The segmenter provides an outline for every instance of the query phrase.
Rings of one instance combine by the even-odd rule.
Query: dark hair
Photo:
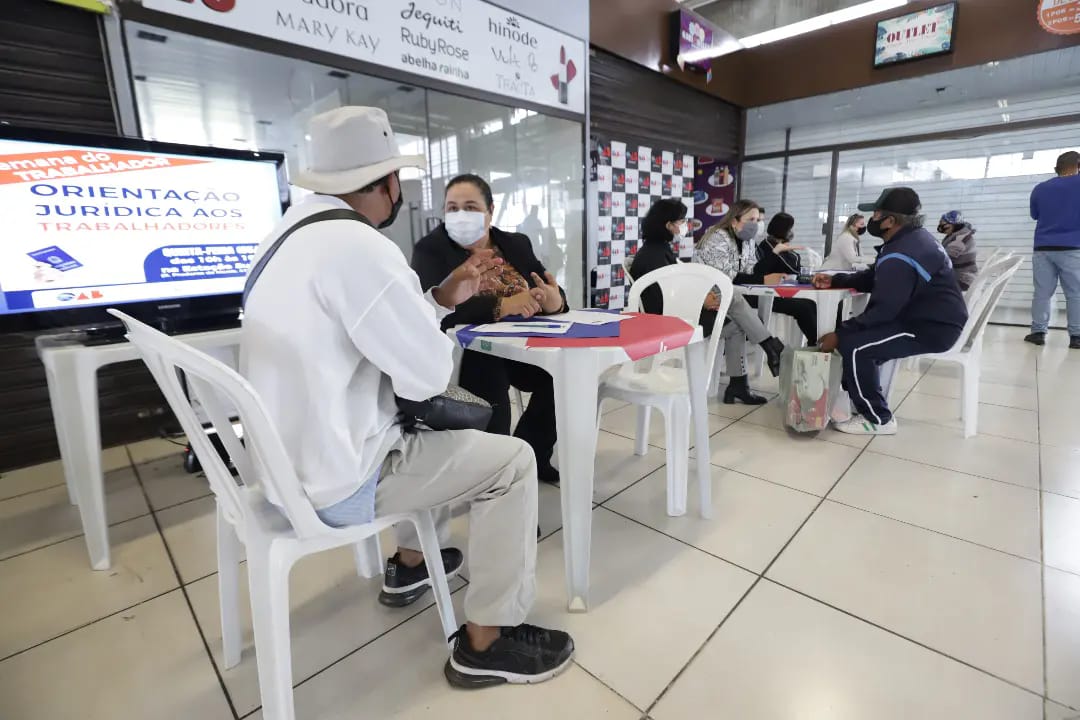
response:
[[[470,184],[477,188],[481,193],[485,201],[489,211],[493,211],[494,205],[493,192],[488,182],[479,176],[474,174],[462,174],[450,180],[446,186],[446,192],[456,185],[461,184]]]
[[[1064,171],[1077,169],[1080,165],[1080,154],[1075,151],[1067,151],[1058,157],[1055,169],[1059,175]]]
[[[673,235],[666,227],[667,223],[677,222],[686,218],[687,214],[687,208],[680,200],[673,198],[664,198],[658,200],[650,207],[641,224],[641,235],[644,243],[652,243],[669,242],[673,239]]]

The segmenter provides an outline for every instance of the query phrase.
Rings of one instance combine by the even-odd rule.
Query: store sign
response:
[[[372,63],[532,103],[585,113],[584,42],[578,39],[479,0],[141,0],[146,8]]]
[[[955,2],[878,22],[874,64],[875,67],[951,52],[957,7]]]
[[[1047,31],[1054,34],[1066,35],[1080,33],[1080,0],[1040,0],[1038,14],[1040,24]]]

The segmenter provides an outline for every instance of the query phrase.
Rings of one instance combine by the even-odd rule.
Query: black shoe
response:
[[[559,471],[555,469],[552,465],[548,464],[545,468],[538,468],[538,477],[541,482],[551,485],[557,488],[560,487],[561,480]]]
[[[1070,340],[1069,349],[1080,349],[1080,336],[1071,336]]]
[[[737,401],[747,405],[762,405],[768,402],[766,398],[754,394],[750,389],[746,375],[742,376],[729,378],[729,382],[724,394],[723,401],[724,404],[735,404]]]
[[[378,598],[379,603],[385,606],[399,608],[409,606],[426,593],[432,583],[425,562],[411,569],[400,562],[398,553],[388,559],[384,576],[384,584]],[[444,548],[441,552],[445,572],[448,580],[456,576],[463,565],[463,553],[455,548]]]
[[[1045,345],[1046,333],[1040,332],[1032,332],[1024,338],[1024,341],[1037,346],[1041,346]]]
[[[780,372],[781,356],[784,349],[784,345],[778,338],[771,336],[760,344],[764,351],[768,367],[773,377],[778,377]]]
[[[475,689],[507,683],[516,684],[530,684],[543,682],[556,676],[569,666],[574,653],[573,639],[565,632],[523,624],[516,627],[505,627],[500,630],[500,636],[485,652],[476,652],[472,648],[464,625],[452,637],[453,651],[444,668],[444,673],[450,685],[464,689]]]

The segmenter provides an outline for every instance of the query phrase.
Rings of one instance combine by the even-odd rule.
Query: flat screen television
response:
[[[236,317],[245,277],[257,245],[270,233],[288,206],[289,190],[283,154],[178,145],[135,139],[0,126],[0,333],[88,325],[115,325],[105,309],[115,307],[166,330],[198,325],[200,319]]]
[[[952,52],[957,9],[955,1],[920,11],[881,21],[877,24],[874,66],[880,67]]]

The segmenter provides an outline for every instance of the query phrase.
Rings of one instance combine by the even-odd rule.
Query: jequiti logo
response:
[[[236,6],[238,0],[199,0],[200,3],[209,9],[216,12],[225,13],[232,11]],[[190,4],[195,4],[196,0],[178,0]]]
[[[568,59],[565,46],[560,46],[560,71],[551,76],[551,81],[554,88],[558,90],[560,103],[566,105],[569,103],[568,92],[568,87],[577,74],[577,69],[575,64],[572,59]]]

